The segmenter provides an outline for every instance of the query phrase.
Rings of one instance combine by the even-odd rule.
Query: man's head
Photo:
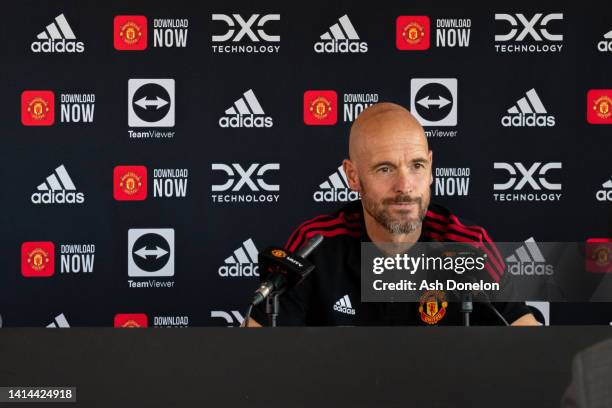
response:
[[[420,228],[430,201],[430,186],[433,181],[432,174],[432,153],[429,149],[423,128],[408,110],[399,105],[391,103],[379,103],[368,108],[359,115],[351,127],[349,145],[349,159],[343,161],[343,165],[351,188],[361,193],[365,217],[371,217],[391,234],[408,234]]]

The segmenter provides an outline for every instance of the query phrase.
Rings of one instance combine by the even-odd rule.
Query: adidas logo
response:
[[[76,37],[65,17],[64,14],[60,14],[48,25],[45,28],[42,32],[38,34],[36,38],[42,41],[34,41],[31,45],[31,50],[36,53],[42,52],[47,53],[65,53],[84,52],[84,42],[76,41]]]
[[[243,97],[235,101],[233,106],[225,111],[226,116],[222,116],[219,120],[219,125],[223,128],[269,128],[273,126],[273,119],[265,114],[265,113],[251,88],[248,91],[244,92]]]
[[[360,38],[347,15],[344,15],[338,19],[338,23],[331,26],[328,31],[320,36],[321,41],[315,43],[314,48],[315,52],[320,53],[366,53],[368,50],[368,43],[360,41]]]
[[[612,179],[608,180],[602,184],[603,189],[598,191],[597,190],[596,197],[599,202],[600,201],[608,201],[612,202]]]
[[[353,308],[350,300],[348,294],[347,294],[337,301],[335,303],[333,307],[334,310],[344,314],[355,315],[355,309]]]
[[[319,185],[320,190],[316,191],[313,195],[314,202],[343,202],[354,201],[360,199],[360,194],[358,192],[350,190],[346,176],[342,166],[339,166],[337,170],[328,177],[328,180]]]
[[[70,326],[66,318],[63,313],[57,316],[56,316],[53,322],[46,326],[46,328],[70,328]]]
[[[74,184],[63,164],[55,169],[54,173],[47,177],[45,182],[41,183],[37,188],[38,192],[33,193],[31,197],[32,204],[80,204],[84,202],[84,194],[81,192],[77,192]]]
[[[246,277],[259,276],[258,269],[258,251],[252,239],[250,238],[242,243],[241,247],[235,250],[232,256],[229,257],[224,260],[225,265],[221,266],[218,270],[219,277]]]
[[[603,52],[612,52],[612,31],[608,31],[604,36],[604,40],[598,42],[597,47],[598,51]]]
[[[508,265],[508,272],[514,275],[552,275],[554,272],[554,266],[546,263],[546,261],[533,237],[531,237],[526,240],[522,246],[515,250],[515,254],[507,257],[506,262]]]
[[[547,111],[534,88],[526,92],[526,96],[518,100],[516,104],[507,110],[508,115],[502,117],[501,123],[505,127],[550,127],[555,126],[555,117],[551,115],[547,115]]]

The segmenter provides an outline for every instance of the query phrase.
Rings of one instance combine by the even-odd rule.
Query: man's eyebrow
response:
[[[372,165],[371,167],[372,169],[385,165],[395,167],[395,164],[391,163],[393,162],[386,161],[382,161],[384,162],[379,162]]]
[[[388,166],[395,167],[397,166],[393,163],[389,161],[385,161],[381,162],[378,162],[372,165],[371,168],[374,169],[381,166],[385,165]],[[422,163],[427,163],[429,162],[427,158],[415,158],[411,160],[412,165],[413,164]]]

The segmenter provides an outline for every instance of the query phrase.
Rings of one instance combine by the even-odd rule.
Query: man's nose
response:
[[[413,189],[413,182],[412,177],[408,169],[404,168],[400,168],[397,172],[397,175],[394,188],[396,193],[407,194],[412,193]]]

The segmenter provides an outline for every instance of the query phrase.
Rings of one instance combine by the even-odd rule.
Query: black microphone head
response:
[[[307,260],[300,256],[290,252],[285,249],[277,247],[269,247],[262,251],[258,254],[260,282],[265,282],[269,281],[274,277],[278,275],[283,276],[287,283],[282,286],[291,287],[301,282],[314,268],[314,265]],[[281,287],[276,287],[274,291],[281,290]]]
[[[297,255],[303,258],[305,258],[310,255],[318,245],[320,245],[324,238],[321,234],[316,234],[309,240],[297,251]]]

